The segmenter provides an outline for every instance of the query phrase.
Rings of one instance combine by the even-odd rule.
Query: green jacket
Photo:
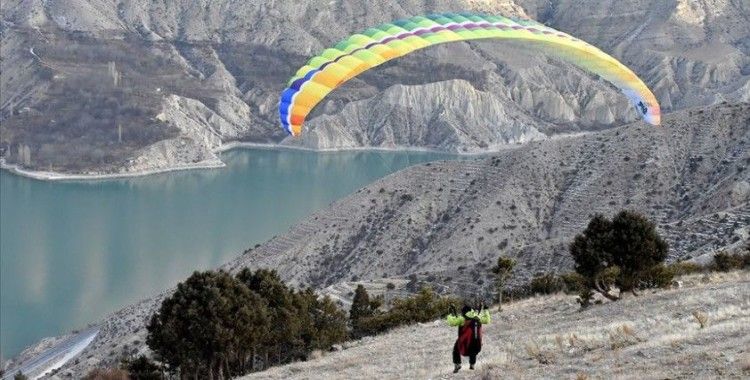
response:
[[[480,312],[478,312],[473,309],[466,313],[466,318],[478,320],[482,324],[489,324],[491,321],[491,319],[489,311],[485,309]],[[455,327],[463,325],[466,319],[463,315],[459,315],[449,314],[446,318],[448,324]]]

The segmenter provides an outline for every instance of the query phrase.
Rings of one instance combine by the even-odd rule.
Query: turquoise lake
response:
[[[57,335],[86,325],[121,307],[152,295],[186,278],[192,271],[213,268],[228,261],[249,247],[283,233],[297,221],[377,179],[408,166],[429,161],[458,158],[447,154],[420,152],[365,151],[324,153],[290,150],[238,149],[223,154],[227,168],[175,172],[127,179],[60,182],[39,181],[0,171],[0,352],[5,360],[42,337]]]

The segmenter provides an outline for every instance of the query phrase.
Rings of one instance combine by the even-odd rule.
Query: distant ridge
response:
[[[750,101],[750,21],[746,2],[721,0],[716,2],[621,0],[523,0],[479,1],[469,0],[374,2],[287,1],[263,2],[210,1],[204,8],[189,2],[74,0],[58,2],[34,1],[2,1],[0,34],[3,60],[0,82],[0,152],[9,164],[20,164],[24,169],[86,175],[147,173],[183,167],[219,166],[218,152],[230,142],[278,143],[328,149],[359,147],[421,147],[457,152],[493,151],[506,144],[524,143],[560,133],[597,130],[622,125],[634,120],[632,109],[614,87],[544,55],[523,53],[523,49],[498,49],[491,43],[462,43],[430,49],[369,72],[332,94],[328,101],[316,108],[308,125],[312,130],[303,139],[287,140],[278,126],[278,96],[295,70],[312,54],[361,29],[406,16],[435,12],[472,11],[530,18],[590,42],[632,68],[651,87],[665,112],[729,101]]]

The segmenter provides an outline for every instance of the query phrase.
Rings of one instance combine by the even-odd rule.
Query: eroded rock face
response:
[[[477,90],[466,81],[456,80],[419,86],[408,86],[396,85],[385,90],[381,96],[349,103],[339,112],[318,117],[311,121],[308,132],[300,138],[286,138],[285,143],[323,149],[348,148],[371,146],[394,148],[399,147],[420,147],[453,152],[474,152],[478,150],[496,149],[500,146],[547,138],[534,127],[535,121],[519,110],[506,110],[501,101],[492,94]]]
[[[662,2],[640,0],[572,1],[507,0],[503,1],[463,0],[377,2],[281,1],[272,3],[215,1],[203,5],[190,1],[157,2],[138,0],[115,4],[104,0],[2,2],[2,32],[3,74],[0,83],[0,113],[3,120],[0,143],[4,147],[29,146],[29,167],[71,172],[118,172],[149,151],[149,146],[178,137],[195,141],[196,154],[214,149],[215,144],[191,133],[205,127],[204,112],[193,113],[178,124],[156,119],[174,96],[193,99],[223,120],[215,131],[221,143],[240,140],[273,144],[286,138],[276,120],[278,96],[289,77],[313,54],[360,29],[401,17],[432,12],[470,10],[531,17],[591,42],[629,65],[652,87],[665,112],[695,106],[750,99],[750,30],[747,3],[721,0]],[[315,111],[308,125],[310,137],[285,143],[317,148],[410,146],[469,152],[497,149],[500,144],[532,140],[562,132],[608,128],[632,121],[637,117],[616,89],[563,63],[520,47],[490,41],[439,46],[405,57],[367,73],[331,94]],[[9,148],[5,158],[12,164],[20,161]],[[117,126],[122,125],[123,141],[117,139]],[[462,117],[468,110],[475,118]]]
[[[724,100],[739,100],[747,96],[748,71],[750,44],[750,24],[746,21],[750,13],[750,4],[725,0],[660,2],[646,2],[635,0],[597,2],[597,6],[586,7],[582,2],[565,0],[555,2],[538,9],[537,17],[554,26],[578,36],[614,55],[640,75],[653,89],[665,111],[693,106],[718,103]]]

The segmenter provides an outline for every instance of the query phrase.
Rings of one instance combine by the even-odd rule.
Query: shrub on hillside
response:
[[[575,262],[575,268],[576,272],[586,279],[589,285],[596,285],[592,283],[596,276],[611,264],[611,255],[609,251],[611,230],[611,221],[602,215],[596,214],[590,221],[583,233],[576,236],[570,245],[569,250]]]
[[[642,215],[634,212],[622,211],[615,216],[612,220],[611,239],[609,249],[611,253],[612,263],[620,268],[620,275],[617,279],[616,284],[622,291],[631,291],[638,287],[642,275],[665,261],[668,251],[668,245],[657,232],[655,224]]]
[[[359,323],[361,331],[364,335],[373,335],[387,331],[398,326],[419,322],[428,322],[439,318],[447,314],[451,308],[459,307],[460,301],[454,297],[442,297],[429,288],[423,287],[419,292],[413,296],[407,298],[394,300],[392,308],[385,312],[378,312],[371,316],[362,318]]]
[[[573,294],[580,293],[585,287],[585,278],[576,272],[568,272],[559,276],[564,285],[564,289],[565,293],[569,294]]]
[[[579,292],[579,296],[576,301],[580,304],[582,308],[586,308],[590,306],[591,306],[591,302],[594,296],[594,292],[589,288],[584,288]]]
[[[663,288],[671,286],[673,282],[676,273],[674,267],[659,264],[643,272],[643,273],[640,279],[640,288]]]
[[[739,269],[746,269],[750,268],[750,253],[740,254],[742,253],[731,254],[724,252],[717,252],[714,257],[713,269],[719,271],[726,272]]]
[[[676,262],[669,265],[673,272],[675,276],[681,276],[689,274],[697,273],[702,272],[706,270],[702,265],[691,262],[684,261],[680,262]]]
[[[610,220],[601,215],[595,215],[582,234],[577,235],[570,245],[569,250],[574,259],[576,272],[584,278],[586,287],[600,293],[613,301],[620,298],[609,293],[614,285],[622,292],[630,291],[635,294],[635,290],[642,285],[646,275],[665,260],[669,246],[657,232],[654,224],[645,217],[637,213],[629,211],[621,211]]]
[[[100,368],[95,368],[82,378],[85,380],[129,380],[130,378],[127,371],[121,369],[113,368],[104,369]]]
[[[274,344],[265,346],[263,354],[268,356],[270,361],[279,362],[283,361],[282,354],[294,357],[299,356],[299,351],[303,349],[303,344],[297,338],[300,334],[301,326],[297,309],[294,302],[295,295],[293,291],[283,283],[275,272],[263,269],[253,272],[244,268],[236,277],[239,281],[263,300],[268,314],[269,322],[265,336],[263,341]],[[285,326],[279,329],[278,326]]]
[[[579,274],[575,272],[569,272],[558,275],[549,273],[532,278],[529,284],[529,295],[540,294],[552,294],[560,292],[563,292],[567,294],[576,294],[585,288],[585,279]]]
[[[123,360],[121,363],[121,369],[127,371],[131,380],[161,380],[165,378],[163,368],[144,355],[141,355],[135,358]]]
[[[557,276],[553,273],[547,273],[547,274],[535,277],[531,279],[530,286],[531,292],[534,294],[552,294],[556,293],[561,292],[565,289],[565,284],[561,278]]]
[[[500,256],[497,260],[496,264],[491,270],[494,275],[495,279],[495,285],[496,295],[498,304],[502,304],[505,287],[507,281],[511,276],[514,268],[516,264],[516,261],[508,257]]]
[[[502,295],[502,299],[504,303],[512,302],[513,301],[523,299],[534,295],[531,291],[529,283],[524,285],[516,286],[509,288],[503,289]],[[501,310],[500,305],[497,310]]]

